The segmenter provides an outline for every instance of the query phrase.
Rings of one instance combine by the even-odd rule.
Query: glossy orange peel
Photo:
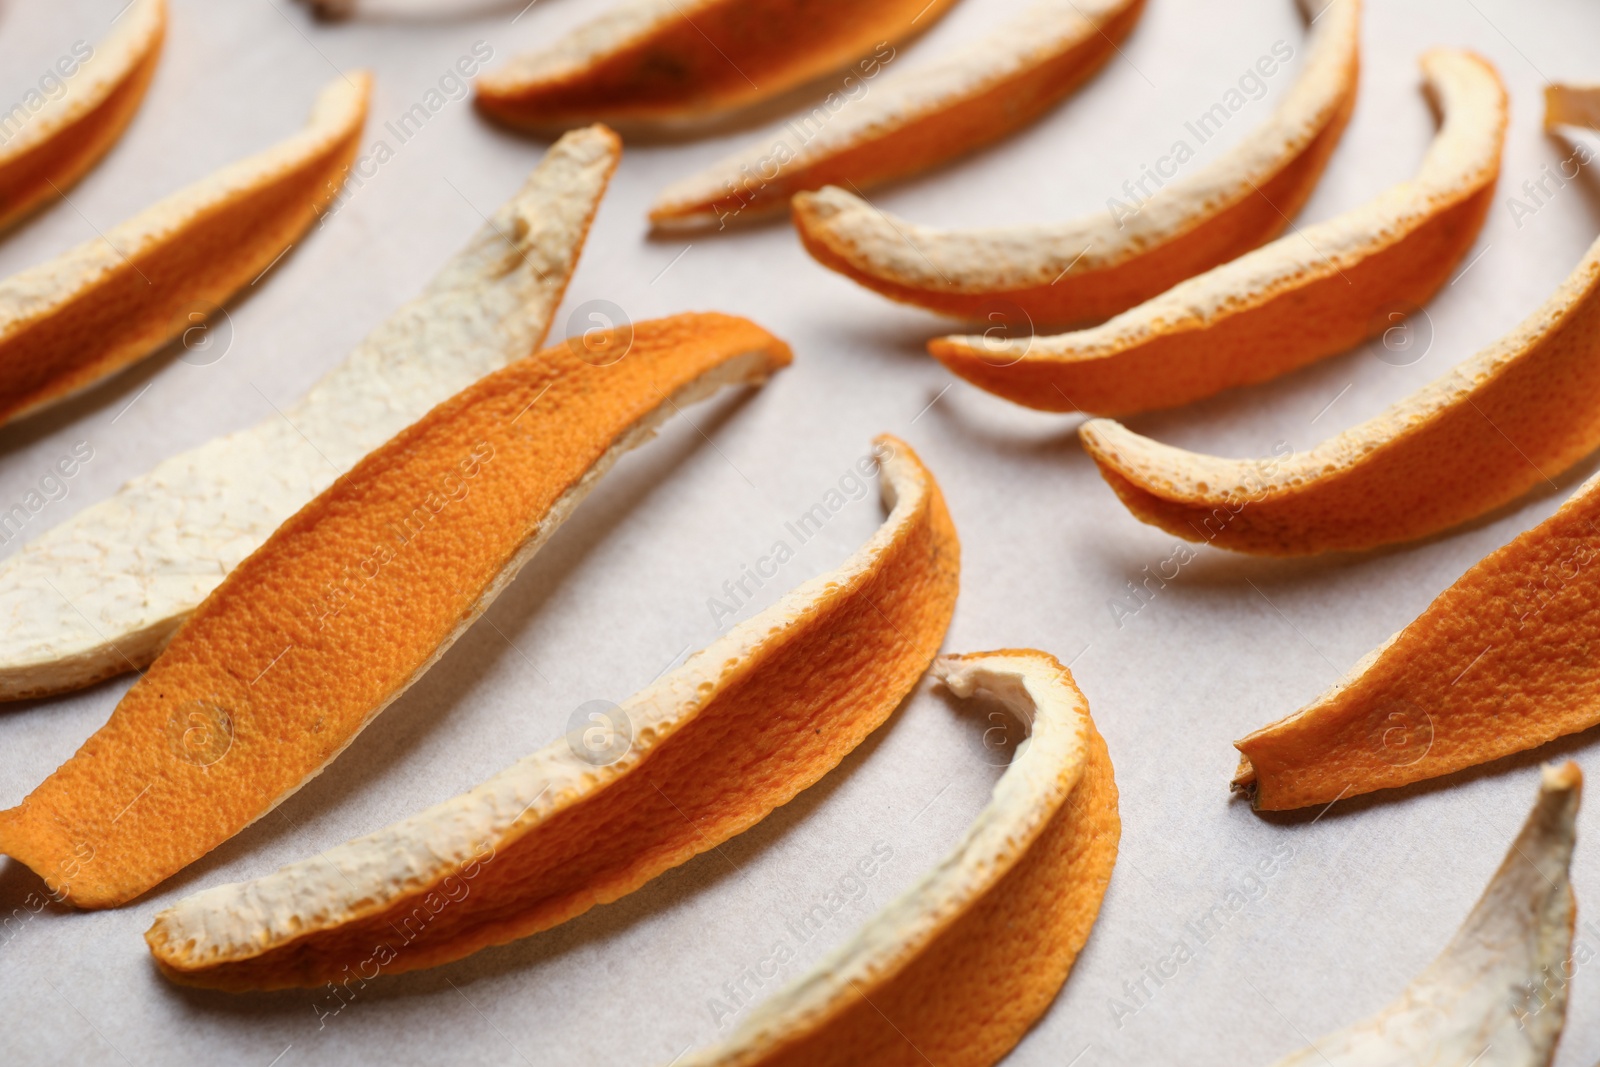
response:
[[[254,280],[314,223],[338,190],[358,146],[370,96],[371,76],[358,72],[332,81],[316,99],[308,124],[300,133],[257,155],[232,164],[175,193],[96,238],[0,283],[0,422],[17,418],[63,399],[153,353],[207,319],[225,299]]]
[[[1052,1003],[1089,935],[1116,862],[1120,833],[1118,796],[1108,752],[1071,673],[1052,656],[1029,649],[940,657],[933,669],[954,694],[965,698],[983,690],[1006,706],[1030,733],[994,789],[991,800],[947,857],[806,975],[758,1007],[727,1040],[683,1060],[683,1067],[796,1067],[938,1063],[944,1067],[988,1067],[1005,1056]]]
[[[875,55],[861,64],[858,76],[837,95],[788,120],[777,134],[665,189],[650,210],[650,222],[660,229],[699,228],[753,217],[786,206],[794,193],[844,183],[858,189],[924,171],[1004,137],[1032,122],[1099,70],[1135,25],[1144,9],[1144,0],[1043,0],[974,43],[906,75],[875,82],[888,59]]]
[[[1445,775],[1529,749],[1600,724],[1600,667],[1588,652],[1600,641],[1595,605],[1600,603],[1600,478],[1591,478],[1550,518],[1484,558],[1436,598],[1421,615],[1355,666],[1339,684],[1299,711],[1236,742],[1243,756],[1233,784],[1263,810],[1305,807]]]
[[[1236,386],[1264,381],[1341,351],[1384,329],[1431,298],[1475,240],[1491,201],[1500,167],[1508,105],[1503,84],[1488,62],[1469,52],[1434,49],[1421,58],[1427,88],[1442,114],[1442,125],[1416,176],[1353,211],[1303,229],[1189,280],[1095,327],[1061,335],[1009,339],[989,336],[947,337],[930,342],[929,351],[952,371],[981,388],[1034,409],[1119,415],[1184,404]]]
[[[75,47],[46,73],[61,85],[59,95],[45,96],[36,89],[29,92],[44,99],[37,109],[30,112],[26,98],[0,119],[0,229],[7,228],[56,197],[90,170],[120,137],[141,104],[160,57],[167,21],[166,0],[138,0],[118,17],[113,30],[84,58]]]
[[[0,849],[45,877],[57,895],[80,907],[108,907],[131,900],[237,833],[325,768],[371,720],[429,668],[485,609],[623,453],[648,439],[676,408],[729,385],[759,382],[791,360],[787,346],[746,319],[689,313],[554,346],[488,376],[443,403],[365,458],[284,524],[216,588],[81,749],[16,807],[0,813]],[[67,885],[52,881],[82,846],[94,853]]]
[[[957,596],[959,549],[955,531],[932,475],[905,443],[884,436],[878,451],[889,516],[874,536],[837,570],[809,581],[616,708],[595,745],[586,733],[552,743],[468,792],[396,824],[255,881],[209,889],[160,914],[146,938],[165,974],[181,982],[231,989],[316,985],[430,966],[543,930],[636,889],[657,875],[741,832],[824,775],[885,720],[916,683],[943,639]]]
[[[1029,323],[1073,325],[1102,320],[1159,295],[1184,280],[1233,259],[1277,235],[1309,197],[1343,131],[1356,97],[1359,61],[1360,0],[1309,0],[1308,10],[1316,11],[1305,68],[1269,118],[1215,161],[1184,177],[1179,167],[1189,156],[1177,152],[1161,158],[1174,161],[1171,178],[1139,202],[1118,201],[1106,210],[1063,223],[946,231],[888,215],[862,198],[834,186],[794,196],[793,221],[806,248],[821,264],[893,299],[976,321],[1003,312],[1013,330]]]
[[[601,120],[620,129],[686,130],[708,126],[805,85],[874,52],[875,47],[920,32],[942,16],[955,0],[882,0],[868,5],[846,0],[626,0],[538,52],[521,55],[476,80],[476,104],[485,114],[514,127],[549,131]]]

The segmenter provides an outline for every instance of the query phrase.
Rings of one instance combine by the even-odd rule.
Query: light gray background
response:
[[[1122,793],[1122,855],[1092,939],[1057,1002],[1008,1062],[1032,1065],[1264,1063],[1381,1007],[1441,948],[1481,891],[1534,797],[1538,759],[1571,755],[1592,766],[1593,734],[1428,787],[1337,806],[1320,819],[1261,819],[1227,795],[1235,738],[1298,707],[1418,612],[1471,563],[1548,515],[1593,462],[1490,519],[1431,542],[1358,556],[1275,563],[1204,550],[1158,598],[1118,628],[1106,603],[1175,543],[1126,515],[1076,443],[1077,417],[1031,414],[953,380],[921,351],[944,321],[885,301],[812,263],[785,224],[705,238],[649,241],[642,217],[656,190],[754,137],[750,131],[692,144],[629,148],[551,337],[584,300],[610,299],[638,319],[694,308],[744,313],[792,342],[797,362],[756,395],[709,402],[622,464],[477,626],[323,776],[248,831],[133,905],[103,914],[45,910],[0,944],[0,1058],[8,1063],[662,1063],[719,1035],[708,1002],[770,947],[878,841],[894,858],[779,977],[792,978],[907,885],[954,843],[1000,773],[980,741],[986,720],[926,687],[834,773],[746,835],[559,929],[452,965],[375,983],[319,1029],[315,991],[239,997],[177,989],[157,976],[140,937],[158,910],[202,886],[260,875],[458,792],[559,734],[576,705],[630,693],[716,633],[706,602],[827,491],[882,430],[906,436],[938,475],[963,539],[963,590],[947,649],[1037,646],[1070,661],[1109,743]],[[1160,439],[1225,455],[1265,455],[1279,439],[1302,449],[1383,409],[1511,328],[1566,276],[1600,225],[1600,186],[1586,176],[1517,225],[1506,198],[1569,150],[1540,131],[1544,80],[1600,78],[1600,10],[1576,1],[1374,0],[1365,19],[1361,96],[1351,125],[1300,222],[1326,219],[1411,174],[1434,131],[1415,60],[1430,45],[1468,45],[1491,57],[1512,89],[1512,117],[1501,189],[1467,271],[1429,306],[1432,345],[1416,364],[1397,369],[1362,348],[1284,379],[1132,424]],[[0,431],[0,505],[18,500],[75,441],[89,440],[96,456],[34,528],[62,520],[164,457],[286,406],[427,279],[535,165],[543,146],[490,128],[463,102],[451,104],[231,310],[232,347],[211,367],[162,355],[46,416]],[[218,166],[289,135],[335,68],[377,71],[369,145],[479,39],[505,59],[592,15],[603,3],[560,0],[444,23],[318,25],[288,0],[174,1],[170,37],[148,99],[118,146],[60,203],[0,243],[0,273],[40,262]],[[943,226],[1046,220],[1097,210],[1280,38],[1297,57],[1206,151],[1234,142],[1281,97],[1304,55],[1304,25],[1289,0],[1153,0],[1120,59],[1038,125],[977,157],[872,196],[884,208]],[[72,697],[0,709],[0,804],[15,804],[105,720],[127,678]],[[0,101],[12,102],[76,39],[99,40],[122,0],[75,0],[0,7]],[[1284,842],[1294,851],[1228,925],[1131,1017],[1115,1021],[1111,1000]],[[741,615],[842,560],[881,520],[873,497],[847,508]],[[1017,5],[1008,0],[968,0],[891,64],[884,79],[966,41]],[[1600,1055],[1600,978],[1581,971],[1558,1064],[1587,1067]],[[1600,814],[1590,805],[1574,870],[1583,940],[1600,951]],[[0,863],[0,913],[40,885],[23,867]]]

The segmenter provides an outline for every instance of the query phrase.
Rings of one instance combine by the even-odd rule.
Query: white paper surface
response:
[[[954,381],[921,348],[946,322],[887,302],[812,263],[785,223],[694,239],[647,240],[643,215],[656,190],[760,134],[753,130],[690,144],[629,147],[551,337],[585,300],[612,300],[636,320],[693,308],[746,314],[793,343],[797,362],[758,393],[702,404],[618,468],[478,625],[324,774],[259,823],[141,900],[114,912],[28,911],[39,881],[18,863],[0,860],[0,1063],[13,1064],[664,1063],[722,1034],[743,1011],[725,987],[786,943],[796,954],[777,976],[744,989],[759,996],[798,975],[951,847],[1001,771],[980,740],[987,721],[927,688],[825,780],[749,832],[623,899],[545,934],[448,966],[375,982],[339,1012],[317,991],[240,996],[177,989],[158,977],[141,938],[155,912],[199,887],[261,875],[463,790],[558,734],[581,702],[622,698],[717,632],[707,602],[826,492],[881,431],[905,436],[938,476],[963,539],[963,591],[946,649],[1038,646],[1071,663],[1109,745],[1122,795],[1122,854],[1092,938],[1056,1003],[1007,1062],[1022,1065],[1263,1064],[1383,1006],[1441,949],[1490,876],[1535,796],[1537,762],[1570,755],[1594,770],[1593,733],[1460,777],[1336,806],[1321,817],[1261,818],[1227,795],[1236,738],[1298,707],[1407,621],[1472,563],[1551,512],[1595,461],[1489,519],[1425,543],[1354,557],[1267,562],[1204,549],[1160,595],[1119,626],[1107,603],[1173,553],[1174,539],[1127,516],[1076,443],[1077,417],[1029,413]],[[170,37],[148,99],[119,145],[61,202],[0,243],[0,272],[13,273],[94,235],[177,187],[293,132],[334,68],[373,67],[378,79],[367,139],[396,149],[391,159],[229,311],[232,344],[208,367],[164,354],[45,416],[0,431],[0,506],[20,499],[75,442],[90,441],[95,456],[29,529],[57,523],[166,456],[285,407],[423,283],[536,164],[543,146],[489,127],[465,101],[449,104],[405,145],[385,129],[480,40],[502,60],[592,15],[600,4],[557,0],[446,22],[317,24],[289,0],[174,1]],[[1432,344],[1415,364],[1396,368],[1362,348],[1273,383],[1131,422],[1155,438],[1224,455],[1265,455],[1280,439],[1300,450],[1383,409],[1511,328],[1565,277],[1600,225],[1600,183],[1587,175],[1535,203],[1520,189],[1571,151],[1539,129],[1545,79],[1600,80],[1600,11],[1577,0],[1528,7],[1505,0],[1374,0],[1365,19],[1361,101],[1302,222],[1326,219],[1409,175],[1434,132],[1415,61],[1431,45],[1472,46],[1491,58],[1511,87],[1513,114],[1501,187],[1467,271],[1428,307]],[[1298,58],[1201,153],[1206,160],[1267,114],[1303,58],[1304,26],[1289,0],[1152,0],[1142,23],[1102,74],[1038,125],[973,159],[871,196],[881,207],[933,225],[1026,222],[1097,210],[1280,39]],[[105,720],[129,678],[70,697],[0,708],[0,805],[15,804]],[[0,11],[0,103],[16,100],[76,40],[98,41],[123,0],[53,0]],[[875,496],[849,506],[739,616],[842,560],[881,520]],[[1010,0],[967,0],[921,40],[900,49],[885,78],[960,44],[1018,5]],[[802,945],[787,929],[881,841],[894,853],[821,935]],[[1588,807],[1575,867],[1580,939],[1600,951],[1600,805]],[[1588,1067],[1600,1056],[1600,978],[1580,970],[1558,1065]],[[1158,985],[1153,974],[1183,941],[1191,958]],[[1219,903],[1230,921],[1188,930]],[[1513,215],[1513,193],[1537,211]]]

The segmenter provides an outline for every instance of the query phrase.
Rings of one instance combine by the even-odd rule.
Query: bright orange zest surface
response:
[[[561,128],[600,120],[619,127],[695,125],[783,94],[873,52],[876,47],[928,28],[955,0],[883,0],[865,5],[853,0],[627,0],[541,52],[520,56],[477,79],[476,105],[487,114],[510,125],[534,129]]]
[[[563,344],[519,361],[463,390],[373,452],[282,526],[210,595],[82,749],[15,808],[0,813],[0,851],[29,865],[72,903],[86,907],[113,906],[134,898],[237,833],[323,769],[376,714],[424,672],[481,612],[622,452],[641,442],[678,406],[722,385],[759,381],[791,360],[786,345],[743,319],[703,313],[632,326],[630,350],[623,334],[590,335],[599,348]],[[594,353],[628,349],[624,358],[593,367]]]
[[[234,989],[322,984],[433,965],[544,929],[632,891],[662,872],[744,830],[824,775],[886,719],[916,683],[941,641],[955,605],[959,564],[959,544],[936,482],[907,445],[886,436],[879,451],[890,516],[878,533],[839,569],[802,585],[618,707],[612,718],[625,723],[631,745],[611,758],[590,759],[585,733],[546,746],[476,788],[416,816],[252,883],[216,887],[163,912],[146,938],[167,974],[183,982]],[[350,875],[329,878],[330,861]]]
[[[48,201],[57,198],[99,161],[122,134],[143,100],[159,59],[167,22],[166,0],[139,0],[119,15],[115,29],[84,57],[81,40],[47,72],[61,85],[59,94],[48,98],[34,111],[29,100],[43,95],[33,89],[9,112],[0,115],[6,140],[0,150],[0,230],[10,226]]]
[[[1600,643],[1600,479],[1591,478],[1550,518],[1474,565],[1401,632],[1357,665],[1340,685],[1296,713],[1235,743],[1244,756],[1234,782],[1261,809],[1299,808],[1443,775],[1529,749],[1600,724],[1600,669],[1593,652]]]

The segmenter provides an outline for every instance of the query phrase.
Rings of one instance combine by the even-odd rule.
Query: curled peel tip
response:
[[[1547,792],[1566,791],[1581,792],[1583,781],[1582,771],[1576,762],[1569,760],[1559,764],[1552,763],[1543,765],[1541,769],[1541,789]]]

